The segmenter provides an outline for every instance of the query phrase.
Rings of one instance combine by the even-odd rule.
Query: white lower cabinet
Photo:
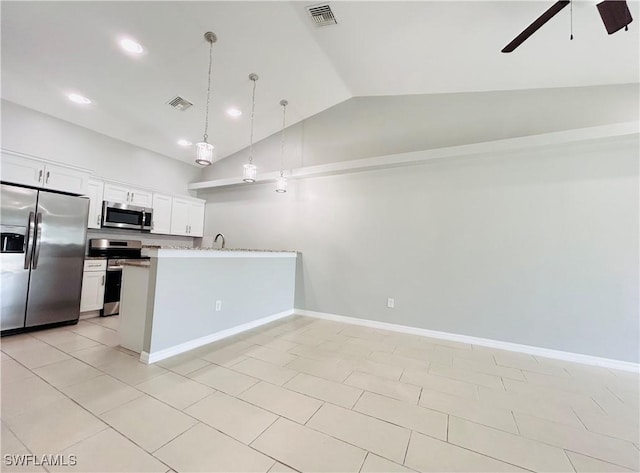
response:
[[[106,260],[86,260],[84,264],[80,309],[81,312],[100,310],[103,308],[104,300],[106,273]]]

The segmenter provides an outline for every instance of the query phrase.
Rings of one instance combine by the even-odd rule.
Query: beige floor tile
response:
[[[109,428],[74,445],[62,452],[65,456],[75,455],[77,463],[73,466],[62,466],[55,468],[50,468],[50,471],[57,472],[113,472],[117,473],[122,472],[166,472],[168,467],[135,444],[114,430]]]
[[[91,412],[97,415],[120,406],[144,395],[143,393],[108,375],[104,375],[60,389],[72,399]]]
[[[353,359],[349,361],[353,370],[374,375],[380,377],[389,379],[395,381],[399,380],[404,370],[404,368],[377,362],[367,359]]]
[[[278,350],[287,352],[292,349],[293,349],[299,345],[295,343],[278,337],[267,341],[263,343],[255,343],[261,345]]]
[[[552,375],[533,372],[527,372],[525,369],[524,373],[526,378],[526,382],[529,383],[558,390],[578,393],[582,394],[586,393],[591,394],[602,392],[606,389],[604,383],[599,379],[594,377],[587,379],[576,379],[568,376],[562,377]]]
[[[442,413],[427,409],[407,403],[369,392],[365,392],[355,405],[353,409],[364,414],[434,437],[446,440],[447,430],[447,415]]]
[[[306,426],[325,433],[331,436],[345,441],[399,463],[403,462],[409,438],[410,430],[382,421],[378,419],[330,404],[324,404],[309,421]]]
[[[24,453],[28,452],[26,446],[18,439],[3,421],[1,424],[1,429],[0,446],[2,455],[9,454],[13,454]]]
[[[6,420],[11,417],[33,410],[60,400],[64,399],[64,395],[44,381],[34,375],[33,377],[22,379],[15,379],[7,382],[3,379],[0,387],[2,396],[2,419]]]
[[[72,352],[72,356],[96,368],[100,368],[118,361],[131,359],[133,357],[111,347],[100,345]]]
[[[535,471],[571,471],[572,467],[563,450],[549,445],[461,419],[450,415],[449,424],[448,442],[511,464]]]
[[[89,323],[93,323],[104,327],[112,329],[117,331],[119,328],[119,315],[114,316],[100,317],[96,317],[84,320]]]
[[[157,363],[157,365],[184,376],[197,370],[210,365],[209,362],[199,358],[194,357],[187,353],[188,354],[179,355],[163,360]]]
[[[288,466],[278,462],[277,462],[267,471],[270,473],[295,473],[297,470],[294,469],[289,467]]]
[[[286,367],[299,372],[326,379],[331,381],[342,382],[347,378],[352,371],[351,365],[334,361],[322,361],[303,358],[299,358],[286,365]]]
[[[2,382],[8,382],[14,380],[18,380],[36,376],[33,373],[33,372],[23,366],[11,358],[6,355],[6,360],[4,357],[0,363],[0,371],[2,378]]]
[[[354,388],[343,384],[309,375],[304,373],[300,373],[283,385],[285,388],[325,401],[344,407],[351,408],[356,402],[363,392],[361,389]]]
[[[30,409],[20,415],[11,417],[7,419],[3,419],[14,433],[27,447],[32,453],[41,454],[56,453],[106,428],[105,424],[69,399],[64,398],[37,408]]]
[[[460,359],[453,359],[453,367],[468,370],[475,371],[500,377],[513,379],[521,381],[525,381],[525,378],[521,370],[513,368],[505,367],[496,365],[493,361],[491,363],[487,362],[460,358]]]
[[[570,407],[564,405],[551,403],[529,398],[524,398],[518,394],[507,391],[490,389],[485,387],[479,387],[480,405],[484,405],[528,414],[545,419],[552,420],[579,428],[584,427],[574,412]]]
[[[515,417],[522,436],[599,459],[605,461],[636,470],[640,469],[640,453],[632,443],[561,424],[540,419],[524,414],[516,413]]]
[[[584,455],[566,450],[566,452],[577,473],[593,473],[626,472],[630,472],[635,471],[613,464],[609,463]]]
[[[256,346],[255,348],[244,353],[246,356],[280,366],[284,366],[297,358],[296,356],[280,350],[263,346]]]
[[[375,351],[368,357],[373,361],[385,364],[388,364],[406,369],[407,368],[428,371],[431,362],[428,360],[421,360],[405,356],[379,351]]]
[[[504,379],[503,382],[507,392],[515,393],[520,396],[525,400],[529,399],[568,406],[580,410],[594,411],[599,413],[603,411],[593,400],[588,394],[582,394],[558,390],[523,382],[508,379]]]
[[[182,472],[266,472],[275,463],[272,459],[203,424],[198,424],[155,452],[155,456],[175,470]]]
[[[101,370],[126,383],[132,385],[138,384],[168,372],[164,368],[154,365],[145,364],[141,362],[136,358],[127,356],[127,358],[122,358],[100,367]]]
[[[47,472],[43,466],[34,464],[35,460],[35,457],[30,457],[31,461],[21,456],[25,453],[21,452],[17,455],[13,455],[8,459],[3,459],[2,468],[2,473],[24,473]],[[32,454],[26,453],[28,457]]]
[[[100,343],[68,330],[55,331],[49,330],[45,330],[38,332],[34,332],[33,336],[67,353],[94,346],[100,345]]]
[[[522,370],[561,377],[569,377],[569,374],[561,368],[557,366],[539,361],[531,355],[506,352],[503,352],[493,355],[497,365],[514,368]]]
[[[119,337],[117,331],[98,325],[80,321],[77,326],[69,329],[73,332],[79,334],[85,337],[109,346],[117,346],[119,343]]]
[[[285,383],[295,376],[297,372],[291,369],[272,364],[264,361],[252,358],[247,358],[247,359],[233,365],[232,369],[239,372],[274,384],[281,385]]]
[[[55,387],[62,387],[71,385],[94,378],[103,374],[102,372],[76,359],[69,359],[51,364],[32,370],[39,376]]]
[[[432,363],[429,369],[430,374],[454,379],[495,389],[504,389],[501,378],[500,377],[466,369],[456,368],[440,364]]]
[[[348,385],[403,401],[416,404],[420,394],[421,388],[417,386],[400,382],[377,377],[366,373],[354,372],[343,382]]]
[[[276,420],[278,416],[261,408],[221,392],[217,392],[185,409],[184,412],[244,443],[248,444],[256,438]]]
[[[210,363],[213,363],[222,366],[229,367],[247,359],[243,352],[232,346],[226,346],[228,347],[223,347],[203,353],[200,358]]]
[[[102,419],[115,429],[148,451],[152,452],[196,424],[195,420],[175,409],[155,399],[145,395],[130,402],[100,415]]]
[[[359,473],[384,473],[407,472],[414,471],[399,464],[395,463],[369,452]]]
[[[471,399],[478,399],[478,386],[474,384],[469,383],[440,376],[430,374],[426,372],[415,370],[405,369],[399,381],[409,384],[411,384],[454,395]]]
[[[517,434],[518,432],[511,410],[495,408],[471,399],[463,398],[440,392],[431,390],[424,388],[421,394],[419,405],[425,408],[448,414],[511,433]]]
[[[254,448],[300,471],[309,472],[358,472],[366,455],[365,451],[329,436],[283,418],[280,418],[251,444]]]
[[[640,441],[640,429],[638,417],[633,415],[621,416],[614,416],[603,414],[599,414],[587,412],[582,412],[577,415],[589,431],[637,443]]]
[[[138,389],[180,410],[182,410],[214,392],[212,388],[205,386],[190,379],[170,372],[167,372],[135,386]]]
[[[231,395],[237,395],[244,391],[259,381],[258,379],[251,377],[221,366],[215,365],[211,365],[188,374],[189,378]]]
[[[63,352],[43,342],[38,341],[41,345],[23,349],[17,349],[12,352],[8,352],[14,359],[27,368],[32,369],[65,360],[70,359],[70,356]]]
[[[427,436],[413,432],[410,440],[405,462],[407,466],[421,472],[501,472],[524,471],[514,466],[489,457]]]
[[[311,397],[262,381],[244,392],[238,397],[250,403],[302,424],[306,423],[309,419],[321,406],[322,402]]]

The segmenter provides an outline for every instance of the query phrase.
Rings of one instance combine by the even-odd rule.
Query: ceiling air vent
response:
[[[185,99],[179,96],[177,96],[166,103],[178,111],[184,111],[191,107],[193,104]]]
[[[306,7],[315,25],[318,27],[333,25],[337,24],[337,21],[329,5],[330,4],[323,4]]]

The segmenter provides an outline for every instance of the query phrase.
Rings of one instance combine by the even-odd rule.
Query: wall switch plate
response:
[[[396,301],[392,298],[388,298],[387,301],[387,307],[390,308],[394,308],[395,302]]]
[[[215,303],[215,310],[217,311],[221,311],[222,306],[222,302],[221,300],[217,300]]]

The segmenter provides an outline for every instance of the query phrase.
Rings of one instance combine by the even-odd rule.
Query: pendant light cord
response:
[[[573,0],[570,0],[570,40],[572,40],[574,39],[573,32]]]
[[[287,102],[283,100],[281,103],[283,110],[282,130],[281,135],[281,164],[280,177],[283,177],[284,163],[284,157],[285,137],[286,115],[286,110]]]
[[[254,125],[255,101],[255,97],[256,85],[257,77],[254,79],[250,79],[253,81],[252,104],[251,115],[250,138],[249,162],[249,164],[252,164],[253,156],[253,147]]]
[[[204,142],[207,142],[208,136],[207,132],[208,132],[209,108],[210,101],[211,81],[212,63],[212,59],[213,41],[210,41],[209,67],[208,68],[208,80],[207,97],[205,119],[204,140]]]

